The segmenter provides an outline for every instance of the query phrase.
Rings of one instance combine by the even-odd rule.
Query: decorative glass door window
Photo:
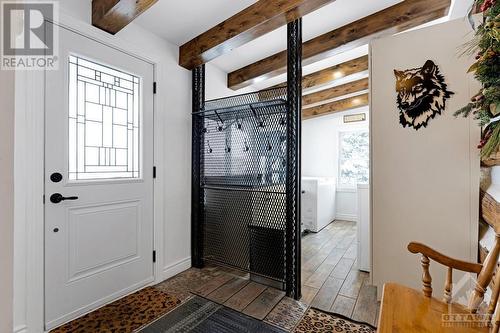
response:
[[[69,56],[69,180],[78,180],[124,178],[140,178],[140,111],[141,107],[140,86],[141,82],[140,78],[128,73],[74,56]]]

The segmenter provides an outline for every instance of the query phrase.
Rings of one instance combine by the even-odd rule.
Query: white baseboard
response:
[[[356,216],[358,215],[350,214],[341,214],[337,213],[336,216],[336,220],[340,220],[347,221],[357,222],[358,217]]]
[[[187,258],[180,260],[169,265],[163,268],[163,272],[162,276],[163,280],[165,280],[178,274],[190,268],[191,268],[191,257],[187,257]]]
[[[13,333],[28,333],[28,327],[25,325],[18,325],[18,326],[14,328]]]

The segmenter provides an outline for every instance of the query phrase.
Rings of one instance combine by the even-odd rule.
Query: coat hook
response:
[[[248,152],[249,151],[249,147],[246,140],[245,139],[244,146],[245,144],[244,151],[244,152]]]
[[[267,150],[270,151],[272,150],[272,146],[269,140],[269,137],[267,140]]]
[[[286,124],[285,117],[283,116],[281,116],[280,121],[281,122],[279,122],[281,126],[284,126]]]
[[[209,150],[210,155],[213,151],[213,150],[210,145],[210,143],[208,140],[207,142]]]
[[[240,123],[240,120],[236,119],[237,127],[240,131],[242,128],[242,120]]]
[[[223,123],[219,124],[218,120],[217,123],[217,129],[220,133],[221,132],[224,130],[223,125]]]
[[[228,140],[226,138],[226,152],[229,153],[231,152],[231,148],[228,144]]]

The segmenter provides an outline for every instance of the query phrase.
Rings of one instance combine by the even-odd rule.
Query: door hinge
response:
[[[153,254],[153,263],[156,263],[156,252],[154,249]]]
[[[42,200],[43,204],[45,204],[45,195],[43,195]]]
[[[156,166],[154,166],[153,169],[153,178],[156,179]]]
[[[153,94],[156,94],[157,92],[157,82],[153,82]]]

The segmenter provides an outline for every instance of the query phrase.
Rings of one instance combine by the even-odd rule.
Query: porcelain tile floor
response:
[[[275,290],[248,280],[248,275],[237,271],[225,268],[209,267],[199,270],[191,269],[157,286],[181,299],[186,298],[186,290],[256,318],[261,319],[285,329],[290,330],[296,325],[309,305],[328,312],[335,312],[358,321],[376,325],[379,309],[379,303],[376,298],[376,287],[369,285],[369,274],[358,270],[356,265],[357,251],[357,231],[355,222],[335,221],[318,233],[307,234],[302,239],[302,299],[298,302],[283,295]],[[207,279],[211,283],[204,283]]]
[[[358,270],[356,265],[357,251],[357,231],[355,222],[335,221],[317,233],[306,234],[302,239],[302,302],[325,311],[338,313],[355,320],[365,322],[375,326],[378,318],[379,306],[376,297],[376,287],[369,285],[369,274]]]
[[[289,332],[293,331],[310,306],[327,311],[339,313],[353,319],[375,325],[378,312],[378,304],[376,300],[376,289],[368,284],[368,274],[358,271],[355,264],[356,256],[356,227],[354,223],[337,220],[318,233],[304,236],[302,240],[302,298],[299,302],[285,296],[284,292],[250,281],[247,274],[227,268],[215,266],[208,266],[202,269],[191,268],[155,286],[147,288],[110,304],[53,331],[57,333],[72,332],[133,332],[197,295]]]

